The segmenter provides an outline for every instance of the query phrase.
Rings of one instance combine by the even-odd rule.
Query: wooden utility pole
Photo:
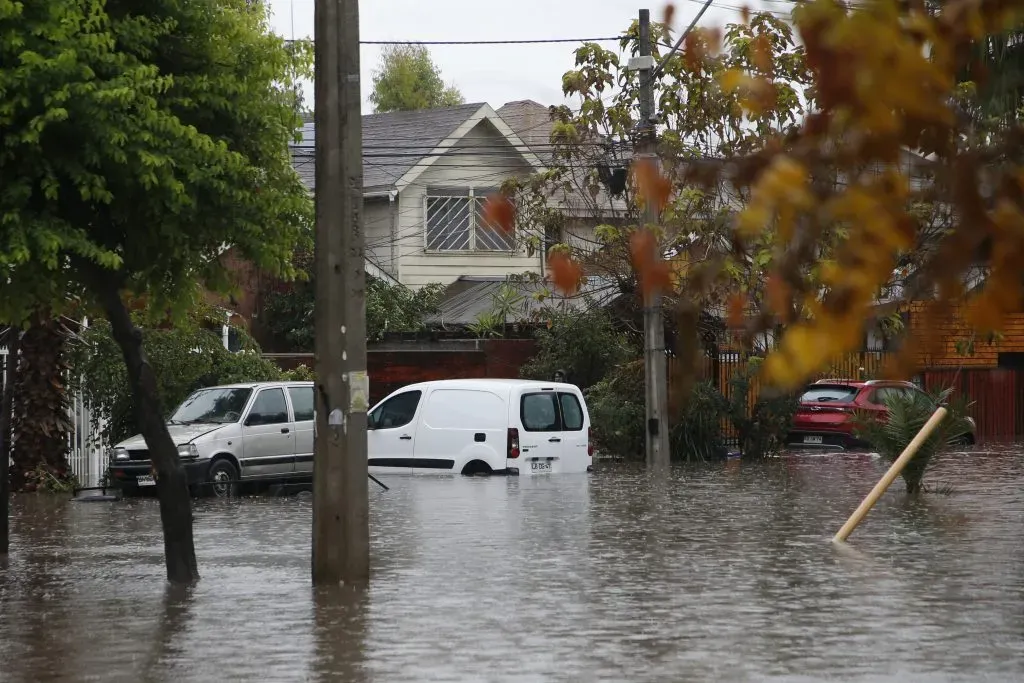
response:
[[[315,11],[316,283],[315,316],[316,425],[313,496],[312,573],[313,584],[361,583],[369,580],[369,548],[367,438],[368,381],[366,370],[365,297],[362,154],[358,0],[316,0]]]
[[[3,389],[0,395],[0,464],[2,468],[0,472],[0,557],[9,553],[9,516],[10,494],[10,455],[11,449],[13,397],[21,330],[9,326],[6,334],[8,351],[3,372]]]
[[[667,383],[667,362],[665,350],[662,291],[648,289],[644,293],[645,367],[646,444],[646,461],[649,466],[667,467],[670,461]],[[638,70],[640,76],[639,127],[634,157],[637,162],[658,164],[658,155],[653,83],[655,63],[651,51],[649,10],[642,8],[639,12],[639,56],[630,60],[630,68]],[[646,201],[644,220],[647,228],[653,230],[659,221],[659,207],[652,201]],[[658,252],[653,258],[662,258]],[[655,250],[660,248],[655,241]]]

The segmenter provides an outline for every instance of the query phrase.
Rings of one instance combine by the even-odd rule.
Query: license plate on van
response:
[[[823,440],[822,436],[818,435],[808,435],[803,438],[803,443],[808,444],[822,444]]]
[[[552,467],[550,462],[544,462],[533,461],[531,464],[531,472],[552,472]]]
[[[143,475],[137,477],[137,486],[155,486],[155,480],[152,475]]]

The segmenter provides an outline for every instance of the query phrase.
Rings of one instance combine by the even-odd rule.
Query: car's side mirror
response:
[[[246,419],[244,423],[245,426],[253,426],[257,425],[262,424],[262,415],[255,413],[251,413]]]
[[[373,413],[368,413],[367,420],[367,429],[372,430],[376,428],[376,421]]]

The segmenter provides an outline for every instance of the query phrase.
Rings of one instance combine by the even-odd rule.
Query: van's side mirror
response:
[[[367,428],[370,430],[374,430],[376,427],[376,423],[375,418],[372,412],[368,413],[367,420]]]

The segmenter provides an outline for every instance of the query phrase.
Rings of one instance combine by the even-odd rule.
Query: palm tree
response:
[[[12,423],[12,444],[11,489],[17,491],[65,486],[70,477],[67,458],[69,435],[73,429],[69,413],[67,345],[71,333],[60,320],[41,312],[34,318],[21,339],[20,355],[14,387],[14,413]]]
[[[883,458],[891,463],[897,459],[948,395],[949,391],[934,395],[914,391],[899,395],[892,392],[883,400],[889,414],[883,418],[872,415],[858,415],[856,419],[857,436],[871,445]],[[922,481],[935,456],[948,449],[951,445],[962,441],[970,432],[971,426],[966,414],[968,405],[962,398],[944,406],[949,412],[901,472],[909,494],[918,494],[922,489]]]

